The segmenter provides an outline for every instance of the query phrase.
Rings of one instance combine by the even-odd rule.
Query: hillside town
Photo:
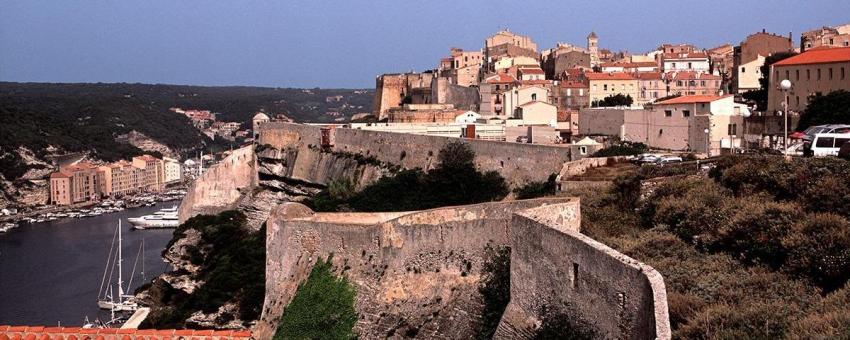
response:
[[[654,50],[641,54],[603,48],[604,39],[592,31],[581,46],[560,42],[551,48],[541,49],[531,37],[504,29],[486,38],[481,49],[451,48],[447,57],[440,59],[435,69],[418,72],[379,75],[376,80],[376,96],[372,115],[355,117],[349,127],[357,129],[410,133],[514,142],[559,144],[576,142],[589,136],[599,143],[614,141],[641,143],[655,149],[696,153],[712,156],[762,148],[786,148],[802,143],[802,136],[791,131],[811,98],[839,90],[850,90],[850,24],[805,31],[798,39],[791,33],[784,35],[761,31],[743,37],[739,43],[703,48],[687,43],[662,43]],[[783,79],[792,82],[789,88],[779,88]]]

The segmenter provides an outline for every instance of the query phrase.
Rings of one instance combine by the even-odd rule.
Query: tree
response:
[[[273,339],[356,339],[356,334],[352,331],[358,317],[354,307],[356,291],[346,278],[334,275],[332,271],[331,256],[326,261],[319,259],[305,282],[299,286],[292,300],[285,310]]]
[[[618,94],[614,95],[610,95],[601,100],[595,101],[592,104],[593,107],[603,107],[626,106],[631,106],[633,102],[633,98],[629,95]]]
[[[797,128],[799,132],[811,126],[825,124],[850,123],[850,92],[843,90],[837,90],[824,95],[811,97],[808,105],[800,119]]]

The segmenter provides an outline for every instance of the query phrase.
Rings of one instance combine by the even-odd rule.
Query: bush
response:
[[[731,199],[722,188],[709,182],[702,186],[693,188],[680,197],[667,198],[658,203],[657,210],[654,217],[655,224],[665,226],[673,233],[689,243],[696,244],[701,250],[714,243],[713,236],[715,229],[722,225],[728,223],[731,213],[731,208],[728,203]]]
[[[850,311],[847,307],[850,303],[850,284],[847,284],[841,289],[827,295],[819,305],[805,317],[794,323],[789,331],[790,335],[789,338],[796,339],[826,339],[830,338],[839,339],[850,339]]]
[[[800,220],[804,216],[797,204],[768,202],[757,200],[751,201],[737,200],[736,207],[731,207],[734,212],[731,219],[728,223],[717,226],[716,232],[714,250],[727,252],[736,256],[743,262],[748,264],[761,263],[769,266],[774,269],[779,269],[786,257],[786,251],[782,244],[782,238],[788,234],[792,225]]]
[[[616,204],[625,209],[634,210],[636,207],[641,195],[641,184],[642,176],[634,172],[630,172],[616,177],[613,181],[612,192],[616,200]]]
[[[850,122],[850,92],[843,90],[837,90],[824,95],[812,97],[804,113],[801,117],[797,129],[801,131],[813,125],[832,124],[839,122]]]
[[[481,318],[481,322],[476,332],[476,338],[481,339],[491,339],[497,328],[505,309],[510,301],[510,282],[511,248],[507,246],[492,246],[489,244],[485,247],[484,254],[484,262],[482,268],[482,272],[478,290],[481,295],[484,304]]]
[[[556,174],[551,174],[545,182],[531,182],[522,187],[513,189],[517,199],[528,199],[553,195],[557,192]]]
[[[352,331],[358,317],[354,308],[354,303],[356,291],[346,278],[334,275],[332,271],[331,257],[326,261],[319,259],[312,269],[307,279],[298,287],[292,300],[286,308],[274,337],[276,339],[356,339],[356,334]]]
[[[623,156],[636,155],[647,152],[648,148],[645,144],[641,143],[623,142],[598,150],[593,153],[592,157],[602,157]]]
[[[836,289],[846,284],[850,276],[850,222],[838,215],[827,213],[816,213],[810,215],[804,220],[794,225],[793,230],[781,240],[783,246],[789,250],[788,259],[785,266],[788,271],[811,278],[818,285],[829,291]]]

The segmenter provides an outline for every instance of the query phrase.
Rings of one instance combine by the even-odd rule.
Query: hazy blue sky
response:
[[[690,42],[702,47],[739,42],[748,34],[762,29],[781,34],[793,33],[798,44],[800,31],[850,22],[850,0],[692,1],[516,1],[408,1],[404,0],[324,1],[270,1],[88,0],[16,1],[0,0],[0,80],[50,82],[133,82],[206,85],[246,85],[292,87],[373,87],[375,74],[433,68],[451,46],[479,50],[486,36],[503,27],[532,36],[542,49],[561,41],[583,45],[585,36],[593,29],[599,34],[601,47],[639,52],[650,50],[663,42]]]

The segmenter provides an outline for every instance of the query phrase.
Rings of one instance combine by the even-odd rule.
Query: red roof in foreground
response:
[[[773,64],[775,66],[798,65],[843,62],[850,62],[850,47],[842,47],[838,48],[834,48],[812,49],[798,55],[785,59]]]
[[[251,338],[251,332],[246,330],[179,330],[171,329],[165,330],[143,329],[116,329],[112,328],[102,329],[85,329],[77,327],[54,327],[32,326],[16,326],[0,325],[0,340],[23,339],[52,340],[68,340],[72,339],[79,340],[87,339],[94,340],[98,339],[109,340],[143,340],[180,339],[239,340]]]
[[[700,103],[706,103],[711,102],[731,96],[731,95],[718,96],[716,95],[687,95],[678,97],[655,103],[655,105],[685,104]]]

